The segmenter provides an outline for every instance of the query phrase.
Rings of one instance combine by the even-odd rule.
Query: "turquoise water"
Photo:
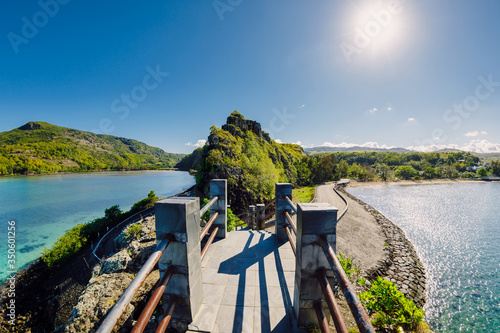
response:
[[[8,243],[8,221],[15,221],[16,233],[15,237],[16,247],[16,269],[19,269],[39,257],[44,247],[50,247],[66,230],[79,223],[84,223],[104,215],[104,210],[114,205],[119,205],[122,210],[127,210],[131,208],[132,204],[147,196],[150,190],[154,190],[158,196],[167,197],[183,191],[195,184],[194,178],[186,172],[160,171],[132,171],[130,172],[106,172],[100,173],[0,178],[0,280],[4,279],[10,270],[7,265]]]
[[[403,229],[409,239],[415,246],[419,255],[425,266],[428,280],[427,292],[426,319],[436,332],[500,332],[500,183],[461,183],[454,184],[398,186],[399,185],[386,185],[358,188],[348,188],[349,192],[374,207]]]

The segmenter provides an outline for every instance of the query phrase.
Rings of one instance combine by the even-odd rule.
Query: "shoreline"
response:
[[[165,168],[161,169],[148,169],[126,170],[98,170],[92,171],[70,172],[66,172],[46,173],[38,174],[32,173],[25,175],[18,174],[12,175],[0,175],[0,178],[7,178],[28,177],[52,176],[63,175],[82,175],[95,173],[116,172],[128,172],[151,171],[164,171],[169,172],[174,171],[178,171],[189,172],[187,171],[181,170],[177,168]]]
[[[340,191],[350,199],[356,202],[368,213],[373,216],[376,222],[380,228],[385,238],[384,251],[384,258],[378,261],[375,266],[366,272],[367,277],[371,280],[379,276],[396,284],[398,290],[415,303],[419,307],[423,307],[426,301],[426,288],[427,280],[424,266],[417,253],[413,245],[406,236],[403,230],[377,210],[371,206],[345,190],[345,187],[339,187]],[[383,182],[371,182],[371,185],[383,185]]]
[[[386,181],[380,180],[364,181],[352,180],[346,185],[349,187],[353,187],[378,186],[385,186],[398,185],[402,186],[423,185],[434,185],[447,184],[470,183],[489,183],[490,181],[479,179],[432,179],[428,180],[390,180]]]

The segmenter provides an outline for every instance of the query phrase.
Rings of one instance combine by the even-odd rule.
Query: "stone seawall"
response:
[[[371,281],[379,276],[395,283],[398,289],[408,298],[414,301],[417,306],[422,307],[425,303],[426,278],[424,267],[417,254],[413,245],[406,237],[402,229],[397,226],[374,208],[349,193],[343,188],[339,188],[341,192],[364,207],[364,209],[373,215],[380,226],[386,239],[385,258],[377,263],[376,267],[367,273]]]

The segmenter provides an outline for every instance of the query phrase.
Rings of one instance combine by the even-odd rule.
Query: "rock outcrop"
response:
[[[133,279],[136,274],[147,260],[156,247],[155,222],[154,217],[147,217],[141,221],[127,226],[115,240],[115,253],[94,268],[93,276],[90,280],[85,290],[80,297],[77,304],[73,309],[68,324],[58,328],[57,332],[95,332],[99,325]],[[128,307],[118,323],[116,332],[130,332],[132,325],[132,319],[135,309],[141,305],[159,278],[159,271],[155,270],[149,276]]]

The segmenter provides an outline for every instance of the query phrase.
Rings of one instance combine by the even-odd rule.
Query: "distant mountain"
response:
[[[185,155],[167,153],[161,149],[149,146],[136,140],[106,135],[101,135],[69,128],[61,127],[44,122],[30,122],[16,129],[0,133],[0,175],[19,174],[37,174],[61,172],[76,172],[110,170],[136,170],[169,168],[174,166]]]
[[[387,152],[408,153],[413,151],[403,148],[391,148],[387,149],[381,148],[373,148],[357,146],[347,148],[339,147],[328,147],[323,146],[319,147],[307,148],[304,149],[307,154],[321,153],[328,152]]]

